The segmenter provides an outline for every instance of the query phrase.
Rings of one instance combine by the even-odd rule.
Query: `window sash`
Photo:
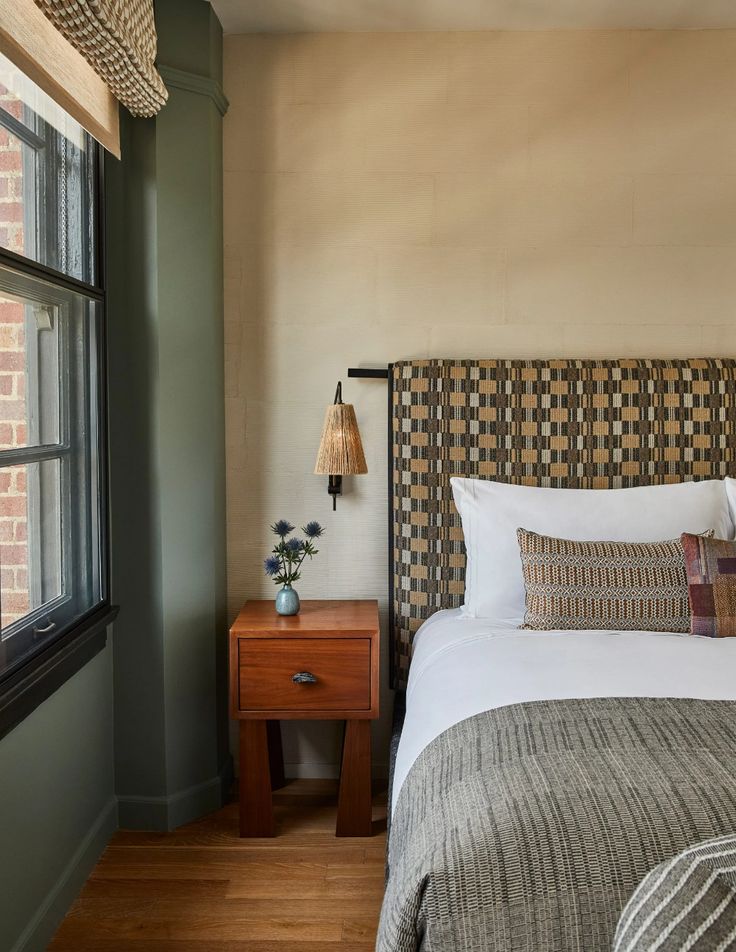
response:
[[[29,528],[35,527],[29,511],[35,504],[38,515],[45,506],[58,507],[54,519],[60,523],[59,591],[39,605],[32,600],[30,610],[3,630],[0,642],[0,681],[28,662],[32,655],[60,637],[86,617],[108,603],[108,570],[106,529],[106,493],[104,461],[105,434],[103,392],[103,336],[100,330],[103,318],[87,295],[53,285],[16,269],[0,271],[0,293],[48,307],[55,316],[58,339],[58,364],[54,369],[59,388],[59,425],[57,442],[0,449],[0,468],[36,463],[35,477],[42,480],[41,462],[58,462],[59,498],[51,501],[34,487],[27,471],[26,500]],[[29,580],[44,578],[44,559],[52,559],[55,554],[33,545],[32,536],[28,544]],[[26,342],[27,351],[35,349]]]
[[[23,107],[19,118],[15,116],[0,102],[0,126],[7,132],[20,155],[21,169],[24,249],[19,256],[94,287],[100,287],[99,275],[101,266],[97,252],[101,201],[99,190],[94,194],[94,182],[100,179],[100,151],[75,123],[64,130],[63,123],[51,123],[20,98]],[[22,97],[23,92],[18,72],[11,72],[5,82],[11,95]],[[2,246],[7,250],[12,237],[6,236]],[[11,69],[6,62],[0,59],[0,66]]]

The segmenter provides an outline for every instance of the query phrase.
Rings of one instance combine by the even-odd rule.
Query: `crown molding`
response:
[[[222,116],[228,111],[229,103],[219,82],[209,77],[167,66],[163,64],[158,64],[158,69],[167,87],[172,87],[196,94],[205,96],[211,99]]]

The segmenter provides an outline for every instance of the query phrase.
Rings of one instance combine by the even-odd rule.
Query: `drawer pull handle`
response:
[[[292,677],[292,681],[296,684],[313,684],[317,682],[317,677],[308,671],[295,673]]]

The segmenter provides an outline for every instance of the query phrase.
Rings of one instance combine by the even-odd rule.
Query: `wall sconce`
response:
[[[342,383],[338,382],[333,405],[329,406],[326,411],[322,435],[314,473],[320,475],[328,475],[328,493],[333,497],[333,510],[336,510],[336,498],[342,491],[342,475],[367,474],[367,467],[354,409],[353,405],[342,403]]]

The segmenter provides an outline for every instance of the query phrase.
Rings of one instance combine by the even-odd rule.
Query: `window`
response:
[[[9,62],[0,55],[0,689],[42,655],[46,663],[54,645],[71,645],[70,636],[107,606],[106,495],[103,366],[104,296],[100,279],[100,149],[91,137]]]

